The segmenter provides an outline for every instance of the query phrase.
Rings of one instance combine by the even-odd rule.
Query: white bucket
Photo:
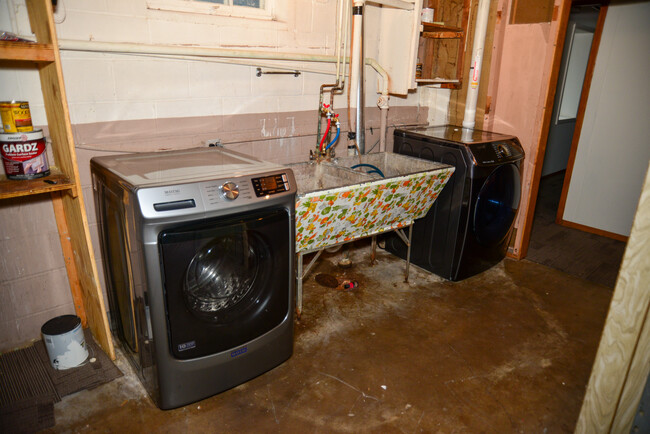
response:
[[[88,357],[88,352],[86,347],[85,340],[80,318],[75,315],[63,315],[52,319],[48,321],[42,326],[41,330],[51,365],[54,369],[63,370],[76,367],[83,363]]]

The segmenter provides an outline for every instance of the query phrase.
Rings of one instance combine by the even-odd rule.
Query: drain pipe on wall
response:
[[[461,127],[470,129],[475,127],[476,108],[478,97],[482,60],[487,30],[487,25],[489,16],[490,0],[479,0],[473,45],[470,70],[469,85],[466,100],[464,118]]]
[[[365,61],[366,65],[371,66],[382,78],[382,87],[380,93],[381,94],[377,101],[377,105],[380,110],[380,133],[379,152],[385,152],[387,129],[387,117],[389,106],[389,99],[388,86],[389,80],[387,72],[372,58],[366,58]]]

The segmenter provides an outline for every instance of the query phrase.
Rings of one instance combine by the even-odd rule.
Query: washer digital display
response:
[[[260,197],[284,192],[289,190],[289,186],[287,177],[285,173],[281,173],[264,177],[256,178],[252,178],[252,183],[257,197]]]

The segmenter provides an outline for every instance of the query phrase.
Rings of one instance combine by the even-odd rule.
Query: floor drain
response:
[[[323,286],[331,288],[336,288],[338,285],[338,279],[335,277],[331,275],[323,273],[318,273],[315,277],[316,282]]]

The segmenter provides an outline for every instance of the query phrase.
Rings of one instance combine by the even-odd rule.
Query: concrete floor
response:
[[[162,411],[156,408],[121,357],[116,361],[126,376],[96,389],[71,395],[55,406],[56,427],[51,432],[244,432],[496,432],[556,433],[573,432],[612,293],[609,289],[531,262],[505,260],[489,271],[459,283],[448,282],[412,266],[410,283],[403,283],[404,262],[380,250],[377,265],[369,267],[369,246],[363,245],[352,250],[353,267],[345,270],[335,266],[342,253],[324,254],[306,280],[304,313],[297,323],[294,354],[286,363],[240,386],[203,401],[174,410]],[[358,280],[360,287],[348,293],[321,286],[314,281],[318,272]]]

